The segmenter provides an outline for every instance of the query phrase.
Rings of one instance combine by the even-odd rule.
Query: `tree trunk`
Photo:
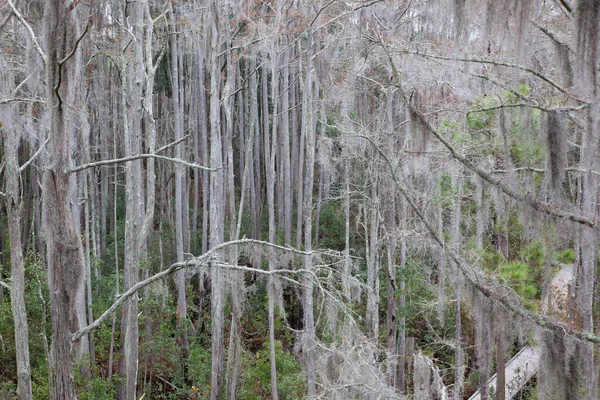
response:
[[[73,384],[73,347],[81,343],[71,343],[71,334],[82,327],[85,321],[80,321],[77,306],[84,295],[84,266],[82,245],[78,235],[70,197],[70,171],[71,161],[70,146],[72,135],[73,120],[70,109],[73,105],[63,103],[81,82],[73,80],[73,60],[69,59],[61,66],[58,62],[66,58],[75,47],[75,42],[78,35],[76,24],[76,13],[72,10],[70,1],[59,0],[51,2],[46,2],[44,10],[46,45],[46,84],[47,90],[46,105],[49,111],[50,164],[43,174],[42,184],[44,194],[43,211],[47,236],[48,266],[48,278],[51,297],[52,345],[52,355],[55,371],[55,394],[58,399],[73,399],[75,396]]]
[[[278,93],[278,73],[277,54],[275,50],[271,53],[272,73],[272,82],[271,86],[272,90],[273,108],[272,126],[271,135],[269,135],[268,117],[265,122],[266,126],[264,137],[266,172],[267,200],[269,232],[269,243],[276,243],[275,199],[275,167],[278,139],[277,135]],[[271,370],[271,399],[278,400],[275,342],[275,332],[274,307],[276,291],[274,276],[269,274],[268,289],[268,309],[269,331],[270,366]],[[263,113],[267,114],[268,97],[267,90],[267,68],[263,68],[263,104],[264,106]],[[269,255],[269,271],[274,271],[276,267],[275,262],[275,255],[272,249]]]
[[[220,46],[219,19],[219,5],[217,1],[213,0],[211,4],[212,17],[210,22],[211,30],[211,43],[210,128],[211,135],[210,146],[210,167],[219,169],[211,173],[210,180],[210,249],[223,242],[224,234],[224,186],[222,140],[220,118],[220,87],[219,83],[221,77],[219,59]],[[220,397],[221,386],[224,357],[224,303],[225,295],[224,272],[220,267],[211,268],[212,280],[211,288],[212,328],[212,343],[211,392],[210,396],[211,400],[215,400]]]
[[[19,166],[17,153],[21,135],[15,131],[10,132],[5,128],[4,150],[5,154],[6,170],[5,174],[6,184],[6,207],[10,246],[11,273],[10,290],[11,307],[13,316],[15,337],[15,347],[17,370],[17,397],[21,400],[32,399],[31,370],[29,348],[29,335],[25,301],[25,271],[21,238],[21,207],[19,177]]]
[[[171,78],[174,119],[174,138],[176,142],[183,137],[183,105],[180,101],[180,96],[182,92],[180,85],[179,58],[179,43],[176,31],[176,17],[174,13],[173,1],[169,1],[169,9],[171,17],[170,22],[171,33],[170,38],[171,60]],[[175,194],[176,258],[178,262],[184,261],[184,210],[183,205],[187,184],[186,171],[181,163],[174,165],[175,171]],[[184,376],[187,375],[185,371],[186,360],[189,354],[189,349],[187,332],[186,315],[187,306],[185,278],[184,271],[181,270],[176,273],[174,278],[177,290],[177,311],[176,316],[179,333],[178,341],[181,348],[184,367]],[[179,143],[175,148],[176,158],[183,159],[183,144]],[[187,214],[187,207],[185,211]]]
[[[301,128],[300,155],[299,162],[301,166],[305,160],[304,188],[302,194],[302,168],[299,168],[298,183],[299,192],[298,197],[299,204],[303,199],[303,213],[298,212],[297,236],[298,245],[302,237],[301,233],[302,221],[304,219],[304,251],[312,252],[312,214],[313,204],[312,191],[314,180],[315,138],[312,103],[313,99],[312,71],[313,65],[312,59],[313,55],[313,36],[311,28],[307,31],[308,38],[306,60],[306,71],[303,104],[303,115]],[[313,400],[316,396],[316,367],[315,363],[316,341],[313,304],[313,284],[312,276],[305,275],[303,279],[304,287],[304,336],[307,377],[308,383],[308,398]],[[313,254],[304,255],[304,268],[309,271],[313,268]],[[303,160],[303,148],[306,143],[306,159]]]

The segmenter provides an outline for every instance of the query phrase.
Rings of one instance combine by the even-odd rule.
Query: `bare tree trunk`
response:
[[[219,5],[217,1],[213,0],[211,4],[212,17],[210,22],[211,30],[211,44],[210,123],[211,138],[210,143],[210,167],[219,169],[211,173],[210,180],[210,244],[211,248],[223,242],[224,230],[224,189],[222,140],[220,118],[220,72],[219,55],[220,49],[219,16]],[[215,400],[220,397],[221,386],[224,357],[224,293],[225,289],[224,278],[224,273],[220,267],[211,269],[212,277],[211,293],[212,321],[212,343],[211,392],[210,396],[211,400]]]
[[[273,108],[272,126],[271,135],[269,135],[268,128],[268,119],[265,121],[266,125],[264,136],[264,151],[266,167],[267,199],[269,231],[269,243],[276,243],[275,199],[275,167],[278,139],[277,140],[278,88],[278,66],[277,51],[272,51],[271,55],[272,77],[272,82],[271,86],[272,90]],[[269,345],[270,353],[271,383],[271,399],[278,400],[275,342],[275,334],[274,305],[276,293],[276,289],[273,275],[269,275],[268,292]],[[268,111],[267,76],[268,69],[263,67],[263,104],[265,108],[262,112],[266,115]],[[269,271],[274,271],[276,267],[275,262],[275,255],[273,251],[269,255]],[[280,11],[276,15],[280,15]]]
[[[70,109],[72,105],[63,103],[80,83],[73,80],[73,60],[68,59],[59,66],[59,62],[67,57],[76,46],[75,42],[78,35],[76,24],[77,13],[71,10],[71,1],[58,0],[51,2],[46,2],[44,11],[46,44],[46,82],[47,92],[46,105],[49,111],[50,164],[43,174],[43,190],[44,194],[43,213],[47,231],[48,275],[51,298],[52,350],[55,372],[55,394],[58,399],[73,399],[75,396],[73,384],[73,345],[80,345],[71,343],[71,334],[79,329],[86,321],[80,321],[77,311],[77,302],[84,297],[84,267],[82,246],[77,231],[70,198],[70,169],[71,163],[70,144],[73,121]]]
[[[498,329],[496,336],[496,358],[497,370],[496,393],[496,400],[506,400],[506,358],[504,344],[504,333],[502,329]]]
[[[5,176],[6,182],[6,210],[7,214],[10,245],[11,274],[10,289],[11,308],[13,316],[15,336],[15,347],[17,370],[17,396],[20,400],[31,399],[32,395],[31,370],[29,348],[29,335],[25,301],[25,271],[21,238],[21,207],[19,177],[19,166],[17,153],[21,134],[15,131],[10,132],[5,128],[4,150],[6,166]]]
[[[595,229],[587,227],[581,227],[580,239],[581,271],[577,278],[577,296],[583,320],[582,329],[587,332],[593,333],[593,307],[597,241]],[[581,167],[588,171],[595,167],[594,157],[597,151],[597,137],[596,130],[598,125],[597,110],[589,111],[587,125],[583,135],[581,149]],[[594,365],[594,349],[591,343],[578,343],[582,353],[583,388],[582,399],[589,400],[595,398],[594,393],[595,370]],[[598,190],[598,177],[588,172],[583,175],[582,183],[581,210],[586,217],[591,218],[596,215],[596,202]]]
[[[464,378],[464,353],[461,342],[462,338],[461,305],[461,284],[459,276],[459,271],[455,268],[454,276],[455,304],[455,366],[454,400],[460,400]],[[460,228],[461,218],[462,181],[462,177],[457,176],[460,171],[451,175],[452,189],[456,188],[457,194],[453,201],[450,227],[451,231],[450,233],[452,246],[453,251],[458,254],[460,250],[461,236]]]
[[[342,275],[342,289],[345,300],[348,304],[351,300],[351,294],[348,280],[350,276],[351,271],[350,242],[350,196],[351,198],[350,189],[350,159],[347,154],[344,164],[344,182],[345,186],[344,195],[345,231],[345,242],[344,261]]]
[[[376,178],[371,178],[371,204],[370,217],[367,219],[370,225],[368,234],[369,240],[367,258],[367,292],[366,323],[367,333],[370,338],[377,342],[379,335],[379,293],[378,289],[379,259],[379,240],[378,236],[379,226],[379,212],[378,183]],[[365,217],[368,213],[365,209]]]
[[[305,85],[303,103],[303,113],[301,129],[300,153],[299,164],[306,162],[304,180],[303,196],[302,189],[302,168],[299,168],[298,185],[299,192],[298,197],[299,204],[303,200],[303,212],[297,214],[303,218],[298,218],[297,231],[297,240],[300,245],[301,237],[302,220],[304,219],[304,251],[312,252],[312,213],[313,205],[312,190],[314,182],[315,136],[313,118],[313,87],[312,80],[313,34],[310,27],[307,33],[308,37],[306,63]],[[303,280],[304,286],[304,336],[308,390],[308,398],[313,400],[316,396],[316,367],[315,363],[316,341],[313,304],[313,284],[312,276],[305,275]],[[304,268],[309,271],[313,268],[313,258],[311,253],[304,257]],[[306,159],[303,160],[303,148],[306,143]]]
[[[174,13],[173,1],[169,1],[169,9],[171,17],[170,22],[171,33],[170,38],[171,60],[171,82],[173,94],[174,125],[175,141],[180,140],[183,136],[183,105],[180,101],[180,95],[182,92],[180,85],[179,58],[179,45],[178,38],[176,34],[176,17]],[[176,257],[178,262],[184,261],[184,210],[183,206],[186,184],[186,172],[182,164],[175,164],[175,214],[176,236]],[[189,349],[187,332],[186,315],[187,304],[186,299],[186,291],[184,270],[181,270],[175,273],[175,282],[177,290],[177,327],[180,333],[178,339],[181,349],[184,362],[184,374],[185,376],[186,365],[185,361],[189,354]],[[176,158],[183,159],[183,144],[179,143],[175,148]]]
[[[282,85],[284,92],[282,95],[282,119],[281,123],[282,141],[283,175],[284,207],[284,220],[283,224],[284,230],[284,245],[291,245],[292,239],[292,212],[293,190],[290,153],[290,139],[289,110],[290,103],[289,100],[291,88],[289,86],[289,50],[284,52],[284,64]]]

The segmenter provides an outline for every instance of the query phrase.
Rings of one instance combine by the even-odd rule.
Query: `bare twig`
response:
[[[3,281],[0,280],[0,286],[1,286],[5,288],[10,290],[10,285],[9,285]]]
[[[189,134],[175,141],[165,145],[154,151],[154,154],[157,154],[169,148],[173,147],[182,142],[186,140],[192,136]]]

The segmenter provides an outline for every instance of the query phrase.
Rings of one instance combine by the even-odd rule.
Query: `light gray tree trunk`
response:
[[[312,213],[313,205],[312,190],[314,182],[315,138],[313,115],[313,86],[312,82],[313,54],[313,33],[309,27],[307,34],[308,38],[306,58],[306,67],[301,132],[299,165],[305,164],[305,174],[301,173],[303,168],[299,168],[298,183],[299,192],[298,197],[299,205],[303,199],[303,213],[298,212],[297,233],[298,248],[300,248],[302,234],[302,220],[304,220],[304,251],[312,252]],[[314,321],[313,298],[314,283],[311,276],[305,275],[303,279],[304,287],[304,338],[307,376],[308,384],[308,398],[313,400],[316,396],[316,366],[315,362],[316,352],[316,337]],[[313,266],[313,254],[304,255],[304,268],[310,271]],[[306,158],[304,159],[304,143],[306,147]],[[302,181],[304,185],[302,194]],[[304,181],[301,180],[304,175]]]
[[[210,175],[210,249],[224,241],[224,183],[222,141],[220,118],[220,80],[221,76],[219,59],[220,45],[220,15],[218,2],[213,0],[210,5],[212,13],[210,24],[211,30],[211,46],[210,53],[211,65],[210,88],[210,167],[219,169]],[[222,269],[217,267],[211,269],[211,274],[212,342],[211,392],[210,396],[211,400],[215,400],[220,397],[221,386],[224,358],[224,310],[225,290],[224,273]]]
[[[462,302],[461,294],[462,284],[459,277],[460,273],[455,267],[453,281],[454,285],[455,297],[455,354],[454,400],[460,400],[463,386],[464,376],[464,352],[462,344],[461,300]],[[452,203],[450,231],[452,250],[459,255],[461,239],[460,225],[461,221],[461,210],[462,190],[463,184],[462,177],[458,176],[460,170],[451,175],[451,185],[453,189],[456,188],[457,193]]]
[[[183,105],[180,100],[182,89],[180,82],[179,59],[179,42],[177,34],[177,30],[176,17],[174,13],[173,1],[169,2],[170,25],[171,33],[170,38],[171,60],[171,78],[173,106],[174,131],[175,141],[180,140],[183,136]],[[181,163],[174,165],[175,171],[175,193],[176,257],[178,262],[184,261],[184,210],[183,205],[187,184],[186,171]],[[184,271],[181,270],[175,273],[175,282],[177,290],[177,311],[176,315],[177,323],[177,327],[180,332],[178,340],[184,360],[188,357],[189,351],[188,338],[187,334],[186,313],[187,307],[185,278]],[[177,159],[184,159],[183,154],[183,144],[181,143],[175,147],[175,154]]]
[[[366,322],[367,334],[372,340],[377,341],[379,336],[379,281],[378,277],[379,273],[379,240],[378,236],[379,228],[379,202],[378,183],[376,178],[372,177],[371,182],[370,214],[367,218],[367,210],[365,210],[365,216],[367,221],[369,221],[368,238],[367,267],[367,291]]]
[[[18,150],[21,134],[15,130],[9,130],[9,123],[14,125],[14,121],[4,119],[6,126],[4,130],[4,144],[6,191],[6,207],[10,246],[11,273],[10,290],[11,307],[13,316],[15,337],[15,347],[17,370],[17,397],[21,400],[32,399],[31,367],[30,363],[28,322],[25,301],[25,271],[21,238],[21,221],[20,178],[18,158]]]
[[[284,244],[289,246],[292,242],[292,217],[293,211],[292,207],[293,195],[293,190],[290,153],[290,136],[289,111],[290,103],[289,101],[291,89],[289,86],[289,56],[290,50],[284,52],[283,57],[282,87],[284,91],[282,94],[282,111],[281,131],[283,167],[283,181],[284,203],[284,220],[283,224],[284,232]]]
[[[593,315],[594,289],[596,261],[597,232],[592,228],[583,225],[580,229],[580,243],[581,267],[577,279],[577,295],[583,323],[582,327],[583,331],[594,333]],[[595,160],[597,149],[598,106],[596,104],[588,114],[587,126],[583,133],[581,151],[581,168],[587,171],[594,169],[596,165]],[[577,346],[581,348],[582,354],[583,388],[582,399],[589,400],[594,399],[594,381],[595,377],[594,358],[594,346],[590,343],[582,343]],[[583,174],[582,183],[581,212],[588,218],[594,218],[596,214],[596,202],[598,194],[598,177],[588,172]]]
[[[276,243],[275,197],[275,170],[276,156],[278,145],[278,120],[277,116],[278,112],[277,104],[279,83],[278,80],[278,61],[276,49],[270,53],[271,60],[273,112],[271,132],[269,136],[269,128],[268,119],[265,121],[266,125],[264,136],[264,149],[266,168],[267,199],[269,234],[269,243]],[[269,330],[269,342],[271,377],[271,399],[278,400],[276,361],[275,346],[275,330],[274,311],[276,291],[275,281],[273,275],[269,275],[268,288],[268,308]],[[262,112],[266,115],[268,112],[268,103],[267,84],[266,80],[268,71],[267,68],[263,68],[263,104],[265,108]],[[276,264],[274,251],[271,248],[269,256],[269,271],[274,271],[276,268]],[[280,11],[276,15],[280,15]]]

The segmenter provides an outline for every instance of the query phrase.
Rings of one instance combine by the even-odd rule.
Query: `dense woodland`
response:
[[[598,94],[599,0],[52,0],[2,0],[0,10],[0,399],[465,399],[478,390],[481,399],[512,399],[505,386],[518,385],[518,399],[600,399],[600,288],[598,284],[600,105]],[[509,382],[504,367],[523,347],[539,351],[539,367],[524,382]],[[573,271],[556,286],[557,275],[565,267]],[[497,372],[497,387],[488,386],[488,379]]]

